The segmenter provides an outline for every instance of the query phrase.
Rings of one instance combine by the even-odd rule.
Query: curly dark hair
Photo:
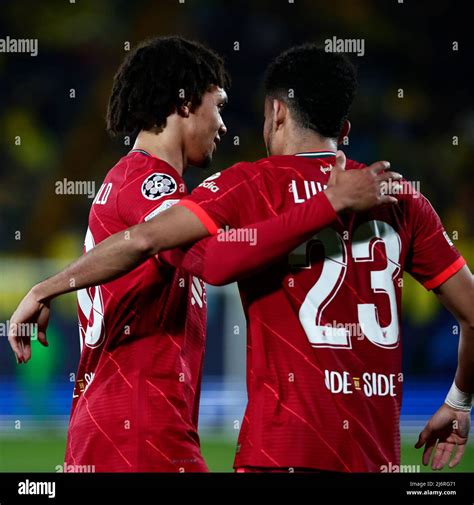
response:
[[[224,67],[223,60],[218,54],[201,44],[178,36],[154,38],[143,42],[126,57],[114,77],[113,85],[106,116],[107,130],[112,136],[137,133],[142,130],[149,130],[155,127],[164,127],[168,116],[185,102],[190,102],[194,108],[200,105],[204,94],[213,84],[226,89],[230,84],[230,78]]]
[[[347,117],[357,89],[357,79],[356,70],[346,55],[328,52],[315,44],[305,44],[290,49],[278,56],[269,66],[266,73],[265,84],[266,95],[282,100],[286,103],[292,112],[298,124],[302,127],[312,129],[324,137],[337,138],[340,134],[344,121]]]

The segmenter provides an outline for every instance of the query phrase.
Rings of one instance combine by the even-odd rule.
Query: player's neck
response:
[[[282,148],[283,150],[282,155],[293,155],[299,153],[326,151],[337,152],[337,143],[334,139],[323,137],[315,133],[305,131],[304,133],[300,131],[288,136],[287,140]]]
[[[176,137],[172,138],[167,134],[166,130],[163,130],[159,133],[154,133],[145,131],[141,131],[138,135],[133,147],[133,149],[140,149],[149,153],[149,154],[166,162],[170,165],[182,176],[187,164],[184,153],[179,142],[176,141]]]

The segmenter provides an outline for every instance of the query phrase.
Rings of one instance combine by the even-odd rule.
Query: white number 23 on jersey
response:
[[[362,224],[355,230],[352,240],[351,252],[354,263],[370,262],[374,261],[374,250],[376,242],[384,242],[386,251],[387,260],[386,269],[370,272],[370,280],[371,288],[374,293],[384,293],[388,299],[391,317],[390,323],[386,326],[381,326],[376,305],[372,303],[357,303],[358,323],[360,330],[371,343],[384,348],[393,348],[398,346],[399,336],[399,326],[396,294],[394,281],[400,270],[401,239],[392,226],[382,221],[373,220]],[[348,262],[348,253],[346,244],[338,232],[328,228],[313,238],[323,245],[325,257],[321,275],[307,294],[299,310],[299,319],[312,346],[351,349],[351,332],[343,324],[331,325],[322,325],[323,313],[337,294],[347,274]],[[302,253],[305,257],[309,253],[306,242],[290,255],[290,262]]]

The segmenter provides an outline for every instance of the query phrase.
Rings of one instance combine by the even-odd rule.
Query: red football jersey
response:
[[[206,297],[203,282],[163,263],[156,256],[121,278],[101,286],[78,292],[78,310],[82,352],[75,386],[67,444],[66,462],[71,465],[94,465],[96,471],[207,471],[202,458],[197,430],[199,401],[206,323]],[[86,251],[109,236],[152,217],[174,204],[187,193],[184,181],[170,165],[142,151],[134,150],[123,158],[110,170],[92,204],[85,244]]]
[[[247,320],[247,377],[248,403],[239,438],[235,467],[308,468],[337,471],[382,471],[384,465],[400,463],[399,417],[403,384],[400,324],[401,316],[402,274],[406,270],[429,289],[439,286],[463,266],[464,261],[450,242],[437,215],[428,201],[405,182],[397,205],[380,207],[364,213],[344,212],[334,224],[295,250],[285,259],[238,283]],[[208,228],[238,228],[279,214],[323,191],[329,179],[334,153],[320,152],[291,156],[274,156],[252,163],[241,163],[208,179],[180,203],[193,210]],[[361,164],[348,160],[346,170],[362,168]]]

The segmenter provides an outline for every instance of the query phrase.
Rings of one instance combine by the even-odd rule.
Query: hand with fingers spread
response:
[[[42,301],[39,295],[33,287],[19,305],[10,320],[8,335],[8,340],[15,355],[18,363],[26,363],[31,357],[31,343],[32,331],[27,331],[25,336],[24,328],[36,328],[36,335],[39,342],[43,345],[47,347],[46,329],[48,324],[50,311],[48,301]]]
[[[415,447],[418,449],[425,446],[422,459],[424,466],[429,465],[431,456],[434,450],[434,454],[431,466],[432,470],[441,470],[447,463],[450,469],[457,465],[460,461],[462,457],[467,443],[470,426],[470,411],[460,410],[455,409],[444,403],[429,421],[421,433]]]
[[[346,158],[342,151],[337,151],[336,162],[328,182],[328,187],[325,192],[337,213],[342,210],[361,211],[368,210],[376,206],[390,204],[395,204],[399,201],[391,194],[397,194],[401,188],[398,182],[402,179],[402,175],[396,172],[389,171],[390,163],[386,161],[379,161],[362,169],[345,171]],[[390,190],[385,192],[386,187]]]

